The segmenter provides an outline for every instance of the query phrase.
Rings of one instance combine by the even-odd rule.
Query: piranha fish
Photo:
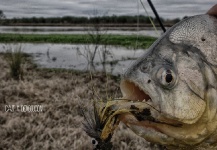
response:
[[[141,57],[130,67],[127,70],[123,76],[120,87],[124,98],[134,100],[145,101],[159,111],[151,110],[149,115],[153,117],[155,121],[149,120],[142,120],[128,115],[120,119],[124,122],[138,135],[151,142],[160,144],[172,149],[177,148],[188,148],[186,149],[197,147],[215,147],[217,144],[217,17],[206,15],[199,15],[197,16],[190,17],[175,25],[171,28],[149,48],[147,52]],[[132,118],[128,121],[128,117]]]
[[[103,137],[110,137],[110,140],[114,130],[121,120],[126,125],[139,136],[150,142],[159,144],[164,146],[168,149],[187,149],[200,148],[217,149],[217,17],[206,15],[197,15],[183,20],[172,27],[153,44],[133,65],[129,67],[123,75],[120,87],[125,101],[116,100],[109,102],[109,106],[104,105],[102,108],[107,109],[106,113],[102,116],[102,111],[98,111],[101,120],[106,120],[104,118],[109,118],[105,122],[100,133],[99,139],[102,140],[103,135],[107,135]],[[117,121],[110,121],[115,119]]]

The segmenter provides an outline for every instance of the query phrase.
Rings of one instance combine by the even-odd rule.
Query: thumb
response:
[[[212,15],[213,15],[217,16],[217,4],[213,6],[207,13],[207,14]]]

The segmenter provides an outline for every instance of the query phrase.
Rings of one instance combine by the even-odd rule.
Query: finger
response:
[[[207,13],[207,14],[212,15],[216,15],[217,17],[217,4],[213,6]]]

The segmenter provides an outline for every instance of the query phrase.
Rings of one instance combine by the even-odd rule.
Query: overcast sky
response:
[[[69,16],[93,16],[96,9],[98,14],[115,15],[135,15],[139,13],[146,15],[139,0],[0,0],[0,10],[4,10],[3,11],[7,18],[20,17],[46,17]],[[208,9],[212,7],[213,5],[217,3],[217,0],[152,0],[152,1],[158,12],[161,17],[166,18],[174,18],[178,17],[181,18],[185,16],[189,16],[206,13]],[[141,0],[144,2],[145,6],[151,16],[153,14],[146,0]],[[138,6],[138,1],[139,3],[139,9]]]

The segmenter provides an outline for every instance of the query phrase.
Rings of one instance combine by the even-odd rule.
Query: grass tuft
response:
[[[9,65],[10,69],[10,74],[13,79],[18,80],[23,79],[23,71],[22,66],[24,59],[21,49],[21,46],[18,46],[13,49],[11,48],[7,50],[8,60]]]

